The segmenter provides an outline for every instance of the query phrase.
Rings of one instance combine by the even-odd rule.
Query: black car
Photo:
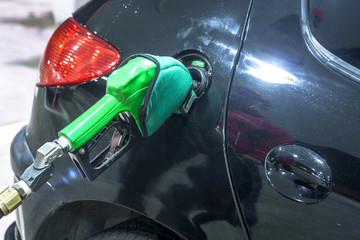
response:
[[[11,164],[17,180],[33,162],[37,149],[45,143],[56,139],[58,132],[85,111],[104,95],[108,76],[129,56],[141,53],[174,57],[190,69],[194,67],[194,61],[201,61],[192,77],[201,84],[205,78],[206,84],[202,96],[187,114],[174,114],[150,137],[137,137],[129,149],[105,170],[91,159],[104,149],[100,146],[82,160],[88,164],[90,174],[101,170],[88,180],[79,163],[66,156],[54,162],[54,175],[40,188],[26,199],[17,212],[16,227],[13,231],[16,239],[36,240],[43,239],[216,239],[360,239],[360,94],[360,32],[357,27],[360,3],[356,1],[311,0],[289,1],[230,0],[226,1],[106,0],[93,0],[80,8],[56,30],[47,47],[40,64],[40,76],[36,89],[30,123],[16,135],[11,147]]]

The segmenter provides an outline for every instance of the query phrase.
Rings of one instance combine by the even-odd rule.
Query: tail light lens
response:
[[[76,22],[73,18],[69,18],[57,28],[50,39],[40,62],[40,73],[38,85],[42,86],[55,85],[63,85],[79,83],[90,80],[105,74],[111,70],[120,61],[120,55],[117,49],[101,38],[91,32]]]

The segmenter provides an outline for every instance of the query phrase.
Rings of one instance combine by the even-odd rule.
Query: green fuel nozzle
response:
[[[155,132],[164,122],[173,113],[182,105],[191,90],[192,84],[192,78],[187,68],[174,58],[170,57],[161,57],[146,55],[135,57],[129,60],[125,64],[110,75],[107,81],[106,95],[78,118],[59,132],[59,136],[64,135],[71,143],[71,151],[74,151],[85,143],[98,132],[118,114],[125,111],[130,112],[143,136],[148,136]]]
[[[156,64],[148,59],[142,57],[138,57],[131,60],[126,64],[112,73],[107,80],[106,94],[90,108],[79,117],[59,132],[59,136],[63,135],[69,139],[71,143],[71,150],[73,151],[85,143],[98,132],[118,114],[124,111],[129,111],[139,125],[140,120],[139,113],[145,95],[150,83],[154,77],[156,72]]]
[[[188,108],[197,96],[192,89],[193,81],[190,73],[186,67],[177,60],[171,57],[164,57],[148,55],[136,55],[127,59],[123,65],[112,73],[107,80],[106,94],[96,103],[76,119],[59,132],[59,138],[52,142],[48,142],[38,149],[34,163],[26,169],[19,181],[11,187],[0,193],[0,217],[9,213],[18,207],[27,196],[38,189],[41,186],[53,175],[53,167],[52,162],[69,152],[73,152],[85,144],[114,119],[119,113],[128,112],[133,117],[142,136],[150,136],[165,122],[168,117],[174,113],[179,112],[179,107]]]

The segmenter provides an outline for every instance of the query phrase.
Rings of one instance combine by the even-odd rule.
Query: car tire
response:
[[[136,230],[132,232],[131,232],[127,230],[122,230],[118,229],[120,230],[114,230],[101,233],[89,238],[89,240],[135,240],[133,239],[140,240],[154,240],[158,239],[155,233],[145,232],[140,230]]]
[[[125,222],[113,228],[103,232],[97,234],[89,238],[88,240],[135,240],[133,239],[140,240],[184,240],[173,232],[159,224],[152,221],[146,218],[140,217]]]

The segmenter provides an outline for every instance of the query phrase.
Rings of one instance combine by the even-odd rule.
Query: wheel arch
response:
[[[124,222],[140,216],[141,215],[125,207],[112,203],[88,200],[83,201],[78,201],[66,203],[52,212],[47,219],[38,233],[36,239],[42,240],[51,239],[65,239],[69,240],[74,239],[85,239],[98,233],[114,227]]]

